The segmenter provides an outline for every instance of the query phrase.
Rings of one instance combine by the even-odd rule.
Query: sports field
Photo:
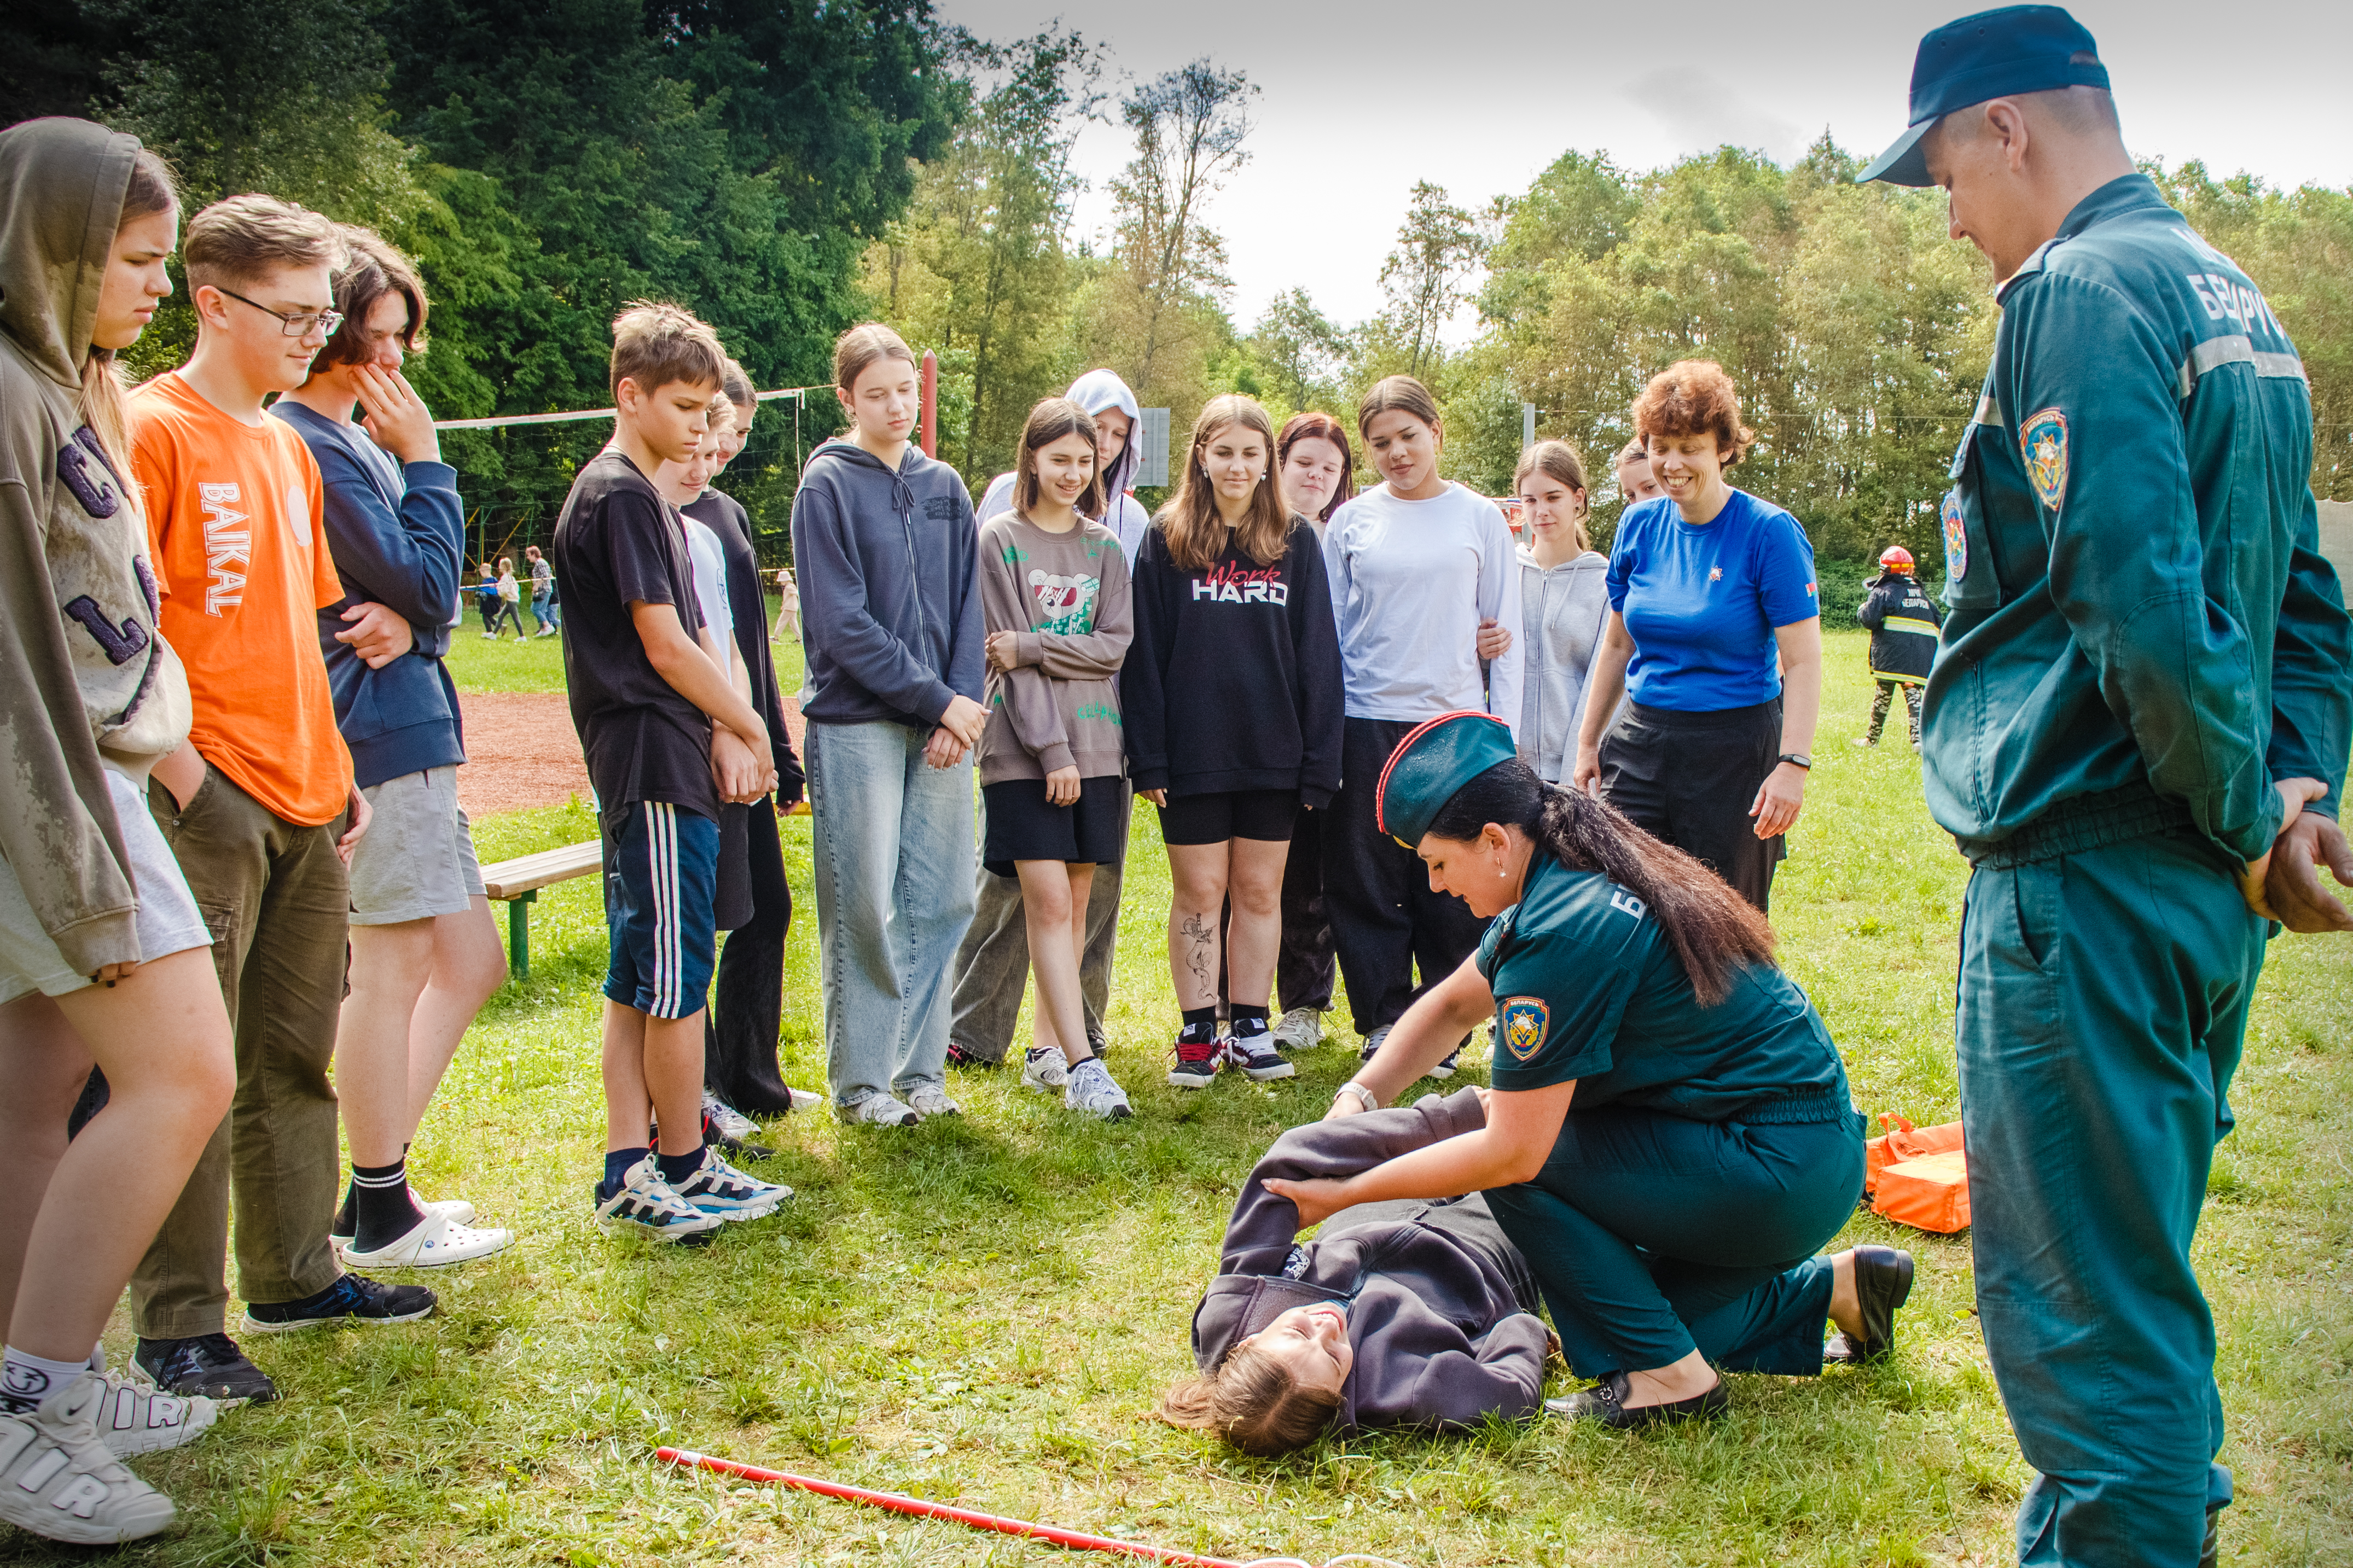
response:
[[[1160,1079],[1174,1016],[1161,950],[1168,878],[1151,811],[1136,815],[1108,1055],[1138,1114],[1115,1126],[1077,1120],[1007,1073],[951,1075],[968,1115],[899,1133],[842,1128],[822,1116],[776,1122],[766,1174],[800,1191],[785,1214],[692,1252],[600,1237],[588,1215],[602,1136],[596,1031],[605,937],[593,879],[550,889],[533,914],[533,978],[498,994],[467,1039],[411,1162],[420,1192],[467,1196],[522,1240],[498,1258],[432,1278],[443,1310],[423,1324],[246,1343],[285,1391],[280,1404],[234,1413],[197,1446],[134,1465],[181,1503],[183,1529],[121,1552],[123,1562],[189,1564],[1006,1563],[1092,1559],[837,1503],[664,1470],[650,1456],[663,1443],[1233,1559],[1370,1552],[1403,1564],[2006,1563],[2010,1514],[2028,1474],[2009,1436],[1972,1314],[1968,1247],[1857,1217],[1846,1236],[1911,1247],[1923,1266],[1891,1364],[1805,1382],[1741,1375],[1725,1422],[1632,1436],[1501,1423],[1467,1439],[1392,1436],[1326,1442],[1281,1463],[1249,1460],[1148,1417],[1156,1392],[1189,1364],[1186,1329],[1239,1177],[1282,1127],[1318,1115],[1354,1060],[1354,1037],[1302,1057],[1298,1079],[1181,1095]],[[2226,1563],[2345,1565],[2353,1546],[2353,940],[2286,937],[2275,944],[2234,1098],[2241,1123],[2218,1157],[2199,1253],[2217,1313],[2238,1500],[2224,1517]],[[1926,815],[1909,749],[1854,750],[1870,697],[1860,633],[1831,632],[1820,764],[1775,897],[1784,959],[1827,1016],[1865,1108],[1939,1121],[1957,1114],[1949,1035],[1963,865]],[[784,829],[796,900],[783,1056],[791,1082],[823,1085],[806,817]],[[464,684],[547,689],[556,649],[459,639],[451,663]],[[485,860],[594,836],[578,802],[477,823]],[[89,1560],[9,1531],[0,1552],[34,1563]]]

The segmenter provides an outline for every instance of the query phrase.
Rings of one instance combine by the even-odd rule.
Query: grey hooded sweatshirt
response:
[[[160,634],[143,519],[132,483],[115,465],[79,413],[81,373],[91,349],[102,281],[140,142],[86,121],[61,118],[30,121],[0,132],[0,851],[50,940],[80,973],[142,957],[133,923],[138,903],[103,768],[137,781],[186,738],[192,712],[185,673]]]
[[[1252,1169],[1229,1224],[1219,1274],[1195,1311],[1192,1339],[1198,1364],[1207,1373],[1221,1364],[1235,1345],[1293,1307],[1330,1301],[1344,1308],[1355,1362],[1342,1389],[1341,1430],[1402,1426],[1440,1429],[1471,1426],[1491,1412],[1513,1420],[1532,1415],[1540,1405],[1550,1334],[1537,1316],[1538,1289],[1525,1258],[1504,1235],[1481,1194],[1432,1202],[1411,1200],[1358,1205],[1329,1217],[1311,1242],[1297,1243],[1297,1206],[1265,1189],[1267,1179],[1345,1178],[1418,1148],[1484,1127],[1484,1112],[1474,1089],[1447,1097],[1291,1129]]]
[[[1547,783],[1559,784],[1571,775],[1593,656],[1599,644],[1609,607],[1607,586],[1608,557],[1592,550],[1549,569],[1538,565],[1532,550],[1524,544],[1517,548],[1522,595],[1521,656],[1523,715],[1517,735],[1519,756]]]
[[[910,443],[896,471],[849,440],[835,439],[819,446],[806,464],[793,504],[791,524],[806,657],[802,712],[811,721],[845,724],[888,721],[921,730],[936,725],[955,695],[983,700],[985,665],[977,540],[968,492],[955,470]]]

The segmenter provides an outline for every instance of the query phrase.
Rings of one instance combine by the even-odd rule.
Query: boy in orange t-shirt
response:
[[[343,597],[323,533],[321,471],[299,433],[262,414],[267,395],[297,387],[334,325],[331,277],[344,247],[326,218],[262,195],[216,203],[188,223],[183,251],[200,333],[189,363],[144,385],[132,397],[133,466],[144,489],[165,635],[186,666],[195,715],[189,744],[154,766],[148,800],[215,934],[214,959],[237,1040],[236,1100],[132,1281],[138,1364],[172,1393],[263,1400],[276,1388],[226,1334],[225,1252],[232,1192],[237,1211],[238,1280],[251,1328],[269,1332],[346,1318],[396,1321],[424,1316],[436,1299],[419,1286],[388,1287],[343,1274],[327,1235],[341,1185],[335,1094],[328,1082],[344,976],[349,854],[367,826],[317,640],[316,610]],[[410,628],[396,613],[376,605],[354,613],[348,641],[377,661],[406,652]]]

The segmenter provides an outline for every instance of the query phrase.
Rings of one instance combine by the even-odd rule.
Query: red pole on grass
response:
[[[881,1507],[907,1515],[944,1520],[1001,1533],[1040,1540],[1069,1548],[1120,1553],[1163,1564],[1189,1564],[1198,1568],[1247,1568],[1246,1564],[1040,1524],[744,1464],[691,1451],[665,1447],[656,1449],[658,1460],[759,1482],[778,1484],[824,1496]],[[926,354],[926,389],[931,364]]]
[[[921,368],[921,447],[927,457],[936,457],[937,389],[938,368],[935,352],[928,349],[923,353]]]

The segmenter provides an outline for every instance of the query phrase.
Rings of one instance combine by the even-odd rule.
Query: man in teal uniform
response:
[[[1973,1201],[1978,1298],[1989,1355],[2023,1453],[2039,1472],[2017,1521],[2021,1563],[2189,1565],[2213,1552],[2214,1516],[2230,1500],[2211,1317],[2190,1265],[2190,1244],[2273,914],[2304,930],[2353,929],[2344,906],[2319,887],[2316,860],[2353,881],[2353,858],[2336,826],[2353,712],[2353,642],[2336,575],[2317,552],[2309,390],[2294,346],[2252,281],[2168,207],[2126,153],[2093,38],[2062,9],[2022,5],[1971,16],[1927,35],[1915,64],[1910,129],[1863,176],[1949,190],[1952,234],[1976,242],[2001,278],[1995,357],[1943,503],[1951,610],[1926,700],[1926,786],[1931,811],[1975,865],[1964,913],[1957,1035]]]

